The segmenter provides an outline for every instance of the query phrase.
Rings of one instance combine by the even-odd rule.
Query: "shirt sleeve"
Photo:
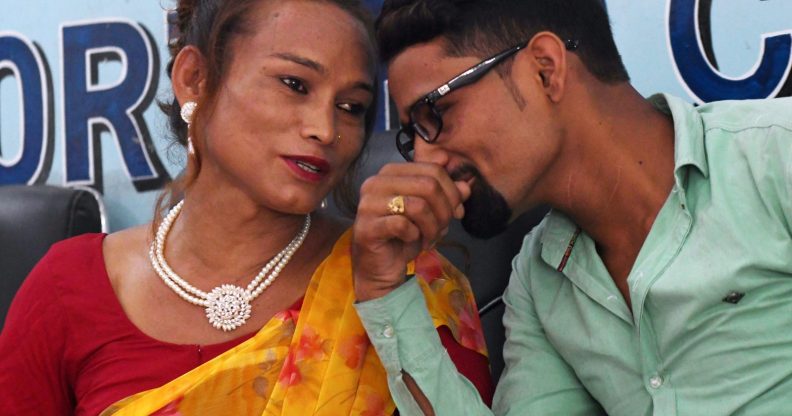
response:
[[[426,307],[422,293],[414,279],[407,282],[386,296],[355,305],[363,324],[387,371],[391,393],[398,408],[405,414],[422,414],[402,378],[402,371],[411,375],[431,403],[436,414],[483,415],[606,415],[600,405],[592,398],[579,381],[571,368],[557,352],[546,337],[536,313],[520,269],[515,270],[504,298],[506,310],[504,317],[507,339],[504,347],[505,371],[495,391],[493,412],[483,403],[475,387],[459,373],[442,346]]]
[[[506,332],[506,339],[504,350],[505,369],[496,389],[493,410],[498,415],[563,415],[567,416],[584,415],[606,415],[601,407],[590,395],[579,381],[573,370],[558,353],[547,338],[535,311],[530,292],[526,286],[523,274],[525,268],[520,267],[521,255],[514,260],[514,267],[509,285],[504,295],[505,308],[504,321]]]
[[[16,295],[10,307],[0,339],[0,415],[67,415],[73,413],[73,405],[65,375],[63,360],[65,329],[63,317],[63,311],[52,284],[54,280],[45,258],[31,272]]]
[[[402,379],[402,371],[411,375],[432,405],[435,413],[439,415],[491,415],[492,413],[482,400],[477,389],[467,378],[460,374],[444,347],[427,309],[424,297],[416,279],[411,279],[386,296],[355,305],[362,322],[386,370],[391,394],[400,412],[407,415],[418,415],[423,414]]]

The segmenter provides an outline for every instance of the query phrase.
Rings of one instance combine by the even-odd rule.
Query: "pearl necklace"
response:
[[[245,324],[251,313],[251,302],[269,287],[304,241],[309,231],[311,223],[310,214],[306,215],[303,227],[287,246],[271,259],[245,288],[230,284],[223,284],[206,293],[193,286],[177,275],[170,267],[166,261],[163,254],[166,238],[174,221],[182,209],[184,200],[172,208],[157,229],[156,237],[152,243],[149,254],[152,267],[167,286],[183,299],[192,304],[204,307],[208,321],[214,328],[226,331],[231,331]]]

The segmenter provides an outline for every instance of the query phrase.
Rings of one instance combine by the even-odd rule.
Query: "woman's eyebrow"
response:
[[[323,75],[327,73],[327,68],[320,63],[315,61],[308,58],[293,54],[284,52],[282,53],[275,53],[271,55],[271,56],[292,62],[299,64],[315,71]]]

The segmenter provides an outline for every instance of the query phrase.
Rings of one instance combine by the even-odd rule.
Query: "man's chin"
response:
[[[472,236],[481,239],[488,239],[497,236],[507,229],[512,215],[512,211],[505,200],[502,195],[489,185],[485,185],[483,190],[481,186],[475,187],[470,197],[465,203],[465,216],[462,218],[461,223],[465,231]]]
[[[451,173],[451,178],[455,181],[459,180],[467,182],[470,186],[471,192],[470,196],[464,204],[465,210],[465,215],[461,221],[463,227],[467,233],[477,238],[486,239],[496,236],[507,229],[512,212],[502,194],[496,190],[474,166],[466,163]]]
[[[484,221],[466,214],[466,216],[461,221],[464,230],[473,237],[480,239],[487,239],[495,237],[508,229],[508,220],[504,221],[499,220],[495,221],[491,218]]]

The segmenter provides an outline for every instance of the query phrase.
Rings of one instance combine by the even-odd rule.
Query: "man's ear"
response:
[[[200,51],[195,46],[185,46],[177,55],[174,61],[171,74],[172,87],[176,98],[181,105],[189,101],[198,102],[200,97],[205,94],[207,71],[205,60]]]
[[[528,67],[533,69],[535,75],[541,83],[543,91],[551,102],[556,103],[560,101],[564,94],[568,70],[566,56],[567,51],[564,42],[556,35],[550,32],[545,31],[536,34],[530,41],[521,55],[530,59],[532,63]]]

